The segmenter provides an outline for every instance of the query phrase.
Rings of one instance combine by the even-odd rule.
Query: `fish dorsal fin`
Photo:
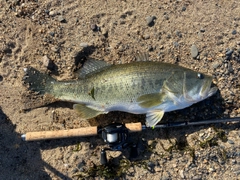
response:
[[[78,77],[80,78],[84,78],[89,75],[99,72],[106,68],[111,66],[112,65],[105,62],[105,61],[93,59],[94,58],[89,58],[84,64],[82,68],[79,70],[79,74]]]
[[[143,95],[139,97],[138,96],[137,102],[140,104],[138,105],[144,108],[149,108],[160,105],[160,104],[164,102],[165,98],[166,97],[164,93],[151,93],[153,94],[149,94]]]
[[[148,112],[146,115],[146,126],[149,127],[153,127],[159,122],[160,122],[163,117],[164,113],[164,111],[162,110],[155,110]]]
[[[137,61],[149,61],[149,54],[148,53],[144,53],[140,52],[136,54],[136,57]]]

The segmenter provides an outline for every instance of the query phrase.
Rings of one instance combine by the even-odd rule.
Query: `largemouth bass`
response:
[[[141,61],[126,64],[110,65],[105,62],[92,59],[87,60],[81,70],[79,79],[70,81],[58,81],[50,76],[42,73],[31,67],[25,68],[25,73],[24,82],[28,84],[29,90],[37,92],[45,97],[46,102],[61,101],[68,101],[76,103],[73,107],[79,114],[81,118],[89,119],[101,114],[105,114],[111,111],[122,111],[137,114],[146,114],[146,125],[152,127],[156,125],[162,118],[165,112],[172,111],[185,108],[205,99],[211,96],[217,91],[217,87],[211,87],[212,81],[212,77],[180,66],[166,63],[148,61],[147,56],[142,55],[138,57]]]

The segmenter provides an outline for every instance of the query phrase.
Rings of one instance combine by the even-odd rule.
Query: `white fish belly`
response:
[[[161,110],[165,112],[168,112],[176,110],[183,109],[192,105],[194,103],[185,101],[178,104],[177,104],[171,101],[168,102],[164,103],[154,107],[150,108],[144,108],[138,105],[138,103],[126,104],[120,104],[109,107],[105,109],[105,110],[109,112],[112,111],[121,111],[136,114],[145,114],[151,111],[156,110]]]
[[[122,104],[114,105],[110,107],[106,108],[106,111],[120,111],[136,114],[146,114],[149,110],[150,109],[140,107],[138,104],[139,103],[134,103],[130,104]]]

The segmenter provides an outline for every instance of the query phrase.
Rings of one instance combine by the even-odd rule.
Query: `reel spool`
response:
[[[105,143],[107,143],[111,150],[117,150],[121,151],[128,143],[128,130],[125,126],[124,124],[114,123],[115,124],[111,124],[104,127],[99,130],[98,133],[101,133],[103,139]]]

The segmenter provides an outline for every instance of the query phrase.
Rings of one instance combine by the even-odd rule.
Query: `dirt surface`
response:
[[[138,157],[129,162],[129,148],[125,149],[122,154],[118,152],[107,152],[110,166],[101,166],[99,161],[100,151],[105,145],[100,137],[62,139],[33,142],[25,142],[21,140],[21,134],[32,131],[39,131],[67,129],[98,125],[104,125],[114,122],[144,122],[146,116],[115,112],[88,121],[80,119],[73,110],[71,104],[61,102],[28,111],[23,110],[26,102],[25,95],[27,91],[22,83],[23,69],[29,65],[43,71],[47,71],[59,80],[74,79],[74,71],[80,68],[87,57],[91,57],[103,60],[113,64],[126,63],[136,60],[135,56],[136,52],[148,52],[151,60],[176,64],[213,75],[219,90],[217,94],[206,100],[186,109],[165,114],[163,122],[203,120],[240,116],[240,0],[215,0],[201,1],[181,0],[145,1],[128,0],[124,1],[116,0],[63,1],[59,0],[32,1],[16,0],[1,0],[0,5],[0,168],[0,179],[62,179],[101,178],[112,179],[116,178],[127,179],[240,179],[240,134],[239,123],[233,123],[175,128],[148,130],[131,135],[131,140],[138,143]],[[195,53],[193,45],[197,46]]]

